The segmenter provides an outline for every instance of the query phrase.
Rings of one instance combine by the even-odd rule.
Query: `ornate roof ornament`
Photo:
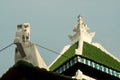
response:
[[[88,32],[89,28],[83,21],[82,15],[81,17],[79,14],[78,19],[78,21],[76,25],[74,27],[73,31],[76,32],[74,35],[69,35],[69,37],[72,42],[72,44],[77,43],[75,42],[79,42],[78,48],[81,54],[82,49],[83,41],[85,41],[89,43],[91,43],[93,38],[95,34],[95,32]],[[80,50],[80,48],[81,48],[81,49]],[[78,53],[78,52],[77,51],[77,53]]]
[[[17,29],[16,34],[14,41],[14,45],[15,43],[17,47],[15,49],[15,62],[16,64],[19,60],[23,60],[31,63],[35,66],[37,66],[41,68],[45,68],[45,69],[49,70],[46,64],[40,54],[37,48],[36,44],[32,43],[30,40],[30,23],[22,23],[24,24],[17,25]]]

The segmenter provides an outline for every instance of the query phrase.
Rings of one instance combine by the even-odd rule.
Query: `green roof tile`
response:
[[[82,56],[98,63],[106,66],[115,70],[120,71],[120,62],[119,62],[115,59],[109,55],[105,53],[105,52],[98,48],[93,45],[86,42],[83,42],[83,52],[81,56]],[[74,55],[75,57],[75,49],[79,48],[78,47],[78,42],[77,42],[71,46],[63,55],[59,58],[58,59],[50,68],[51,71],[53,71],[59,67],[68,60],[72,58]]]
[[[114,69],[118,71],[120,71],[120,62],[119,62],[115,59],[113,58],[109,55],[105,53],[105,52],[98,48],[86,42],[84,42],[83,47],[83,52],[82,56],[83,56],[92,60],[94,60],[94,61],[107,66]]]
[[[75,49],[79,48],[78,47],[78,42],[77,42],[71,46],[58,60],[50,67],[51,72],[52,71],[59,67],[61,65],[66,61],[73,57],[75,54]]]

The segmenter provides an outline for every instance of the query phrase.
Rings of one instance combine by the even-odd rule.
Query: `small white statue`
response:
[[[83,73],[79,70],[78,69],[75,76],[77,80],[82,80],[82,77]]]
[[[30,24],[28,23],[23,23],[25,24],[21,24],[17,26],[17,30],[15,40],[14,41],[15,43],[20,42],[26,42],[30,41]]]
[[[44,68],[48,70],[48,68],[44,61],[40,55],[40,54],[35,44],[31,42],[30,41],[30,24],[28,23],[23,23],[25,24],[21,24],[17,26],[17,30],[15,40],[14,38],[14,42],[17,46],[15,50],[15,62],[19,61],[20,60],[24,60],[29,62],[36,66],[41,67],[39,68]]]
[[[28,23],[24,23],[22,29],[22,36],[23,42],[31,41],[30,40],[30,24]]]
[[[83,74],[81,70],[80,72],[79,68],[76,72],[75,76],[71,77],[77,79],[78,80],[82,80],[83,76]]]

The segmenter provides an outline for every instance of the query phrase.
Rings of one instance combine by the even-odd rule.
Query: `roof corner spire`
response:
[[[83,24],[83,19],[81,15],[78,15],[78,22],[79,24]]]

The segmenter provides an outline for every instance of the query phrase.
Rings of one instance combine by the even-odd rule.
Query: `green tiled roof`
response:
[[[78,42],[74,44],[60,57],[50,68],[51,72],[52,71],[59,67],[61,65],[66,61],[73,57],[75,54],[75,49],[79,48],[78,47]]]
[[[102,64],[106,66],[116,70],[119,71],[120,71],[120,62],[119,62],[104,52],[100,49],[96,47],[95,46],[90,44],[86,42],[83,42],[83,52],[81,56],[82,56],[89,59],[94,61],[100,64]],[[59,67],[65,62],[74,56],[75,56],[75,49],[79,48],[78,47],[78,42],[74,44],[59,58],[50,68],[50,70],[53,71]]]
[[[118,71],[120,71],[120,62],[118,62],[118,61],[114,59],[110,56],[104,52],[100,49],[86,42],[84,42],[83,47],[83,52],[82,56],[83,56],[90,59],[102,64],[114,69]]]

